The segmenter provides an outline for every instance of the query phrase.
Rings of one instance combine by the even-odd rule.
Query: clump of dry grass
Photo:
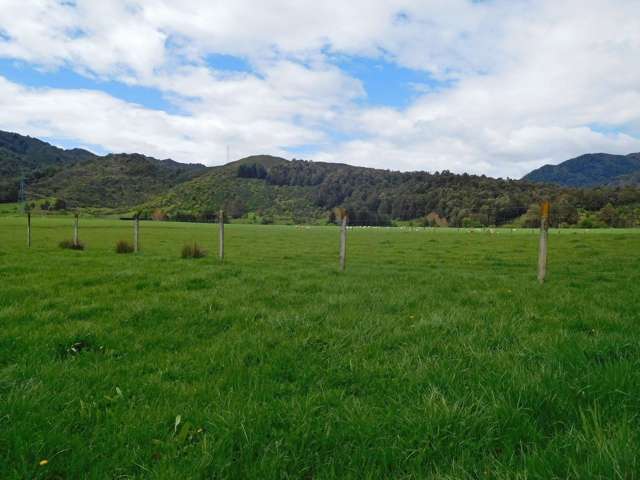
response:
[[[121,254],[132,253],[134,250],[134,246],[125,240],[119,240],[116,244],[116,253]]]
[[[59,247],[65,249],[80,250],[84,250],[85,248],[85,244],[79,241],[75,244],[73,240],[68,240],[64,240],[59,243]]]
[[[181,253],[181,258],[201,258],[206,256],[206,250],[195,242],[192,244],[187,244],[183,246]]]

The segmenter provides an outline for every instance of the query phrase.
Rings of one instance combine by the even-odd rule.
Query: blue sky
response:
[[[374,59],[363,57],[339,57],[330,59],[331,63],[361,82],[366,94],[357,101],[362,105],[383,106],[401,109],[410,105],[414,99],[428,91],[436,91],[447,87],[447,82],[437,81],[426,72],[402,67],[383,59]],[[100,90],[122,100],[142,105],[148,108],[172,112],[176,109],[160,90],[111,80],[106,80],[91,76],[82,75],[65,66],[47,69],[18,60],[5,59],[0,58],[0,75],[23,86],[68,89],[87,89]],[[216,71],[255,74],[249,62],[242,58],[223,54],[213,54],[206,57],[206,64]]]
[[[360,100],[363,105],[383,106],[401,109],[409,106],[417,97],[426,92],[440,90],[446,88],[449,83],[435,80],[428,72],[403,67],[382,58],[339,57],[331,61],[342,70],[361,81],[366,93],[365,97]]]
[[[126,84],[118,81],[101,79],[94,77],[79,74],[64,66],[51,69],[46,69],[18,60],[0,59],[0,74],[7,79],[25,86],[75,90],[80,89],[98,90],[103,91],[112,96],[128,102],[140,104],[148,108],[172,111],[173,107],[164,97],[161,91],[151,88]]]
[[[228,147],[233,158],[260,153],[404,170],[447,170],[517,177],[545,163],[556,163],[587,152],[627,153],[640,150],[640,67],[635,60],[640,44],[640,3],[621,0],[595,2],[538,0],[495,0],[487,3],[468,0],[364,0],[291,3],[285,0],[217,2],[183,0],[178,4],[145,0],[77,1],[4,0],[0,15],[0,128],[37,136],[64,147],[83,146],[100,153],[129,151],[187,162],[224,163]]]

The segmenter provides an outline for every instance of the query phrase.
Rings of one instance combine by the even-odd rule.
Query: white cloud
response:
[[[187,161],[224,162],[226,145],[231,144],[234,156],[262,152],[285,154],[284,146],[319,145],[313,158],[396,169],[450,170],[516,176],[547,162],[557,162],[591,150],[624,153],[640,150],[640,65],[635,59],[640,48],[640,3],[633,0],[496,0],[484,3],[464,0],[368,0],[311,2],[290,0],[215,2],[203,0],[128,0],[60,2],[49,0],[0,0],[0,57],[19,59],[46,68],[65,66],[83,74],[160,89],[184,113],[175,114],[143,108],[95,91],[32,89],[0,80],[0,128],[11,128],[32,134],[74,139],[118,151],[135,151]],[[405,109],[367,107],[361,83],[330,63],[331,55],[379,57],[453,83],[449,89],[423,92]],[[243,56],[253,67],[254,73],[218,72],[206,64],[206,56],[215,53]],[[334,141],[330,131],[344,132],[351,140]]]

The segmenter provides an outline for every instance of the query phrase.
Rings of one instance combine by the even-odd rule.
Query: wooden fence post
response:
[[[79,214],[76,213],[75,216],[74,226],[73,235],[73,244],[76,248],[77,247],[79,243],[79,237],[78,233],[79,225]]]
[[[224,260],[224,211],[220,209],[219,214],[219,260],[222,261]]]
[[[27,212],[27,244],[30,249],[32,243],[31,224],[31,211]]]
[[[346,252],[347,230],[348,216],[345,210],[342,216],[341,224],[340,241],[340,271],[344,271],[346,262]]]
[[[139,215],[136,215],[134,219],[134,253],[138,253],[139,249]]]
[[[538,266],[538,280],[540,284],[543,284],[545,280],[547,269],[548,245],[549,214],[550,209],[550,205],[548,201],[544,201],[541,206],[540,231],[539,253]]]

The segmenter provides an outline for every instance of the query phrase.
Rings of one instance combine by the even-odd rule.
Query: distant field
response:
[[[0,218],[0,479],[150,478],[313,479],[340,478],[527,478],[639,478],[640,463],[640,231],[551,231],[548,283],[536,284],[537,234],[532,231],[469,232],[465,230],[355,229],[349,232],[347,272],[338,273],[338,228],[227,225],[225,264],[218,264],[216,225],[141,222],[141,254],[115,255],[115,241],[132,237],[129,222],[81,219],[80,236],[86,251],[61,250],[57,243],[72,236],[72,218],[33,218],[33,249],[27,250],[24,218]],[[211,253],[205,259],[183,260],[179,255],[182,245],[197,240]]]

